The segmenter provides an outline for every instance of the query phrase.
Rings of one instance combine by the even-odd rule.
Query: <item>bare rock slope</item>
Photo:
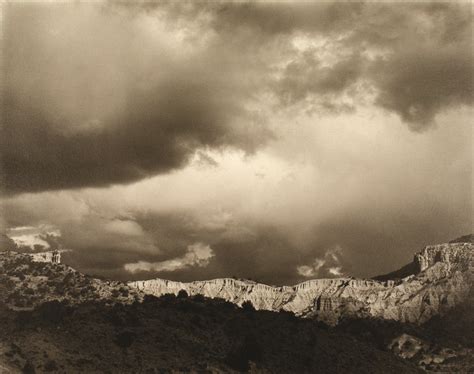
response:
[[[414,262],[405,268],[412,269],[411,274],[399,279],[395,277],[385,280],[344,278],[311,280],[292,286],[274,287],[245,280],[239,280],[228,278],[186,283],[158,279],[129,282],[130,287],[157,296],[165,294],[178,294],[179,290],[184,290],[190,295],[201,295],[213,298],[221,298],[241,306],[246,301],[250,301],[257,310],[290,311],[299,316],[318,319],[330,324],[336,324],[342,318],[377,318],[422,324],[435,315],[442,315],[465,299],[469,293],[473,279],[473,242],[453,242],[451,243],[428,246],[414,256]]]

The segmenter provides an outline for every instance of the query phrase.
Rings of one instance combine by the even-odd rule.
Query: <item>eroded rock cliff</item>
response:
[[[428,246],[415,255],[413,263],[414,273],[401,279],[385,280],[343,278],[310,280],[293,286],[274,287],[249,281],[228,278],[186,283],[158,279],[130,282],[129,286],[156,296],[167,294],[175,294],[184,289],[190,296],[199,294],[213,298],[221,298],[239,305],[246,301],[250,301],[256,309],[279,311],[284,310],[293,312],[299,316],[318,319],[334,325],[343,317],[370,317],[394,320],[402,322],[423,323],[435,315],[446,313],[449,309],[461,302],[468,295],[473,279],[473,243],[450,243]]]

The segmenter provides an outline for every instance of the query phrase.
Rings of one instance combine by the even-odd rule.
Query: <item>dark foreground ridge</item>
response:
[[[415,365],[394,355],[388,350],[368,340],[359,339],[341,329],[335,330],[314,321],[296,318],[291,313],[258,312],[249,307],[242,309],[222,300],[213,300],[196,297],[164,296],[160,298],[146,297],[143,303],[107,305],[103,302],[89,302],[79,305],[69,306],[56,302],[50,302],[32,311],[17,312],[1,310],[2,335],[2,361],[8,372],[119,373],[187,373],[191,372],[208,373],[224,372],[300,373],[419,373]]]
[[[435,372],[473,372],[474,313],[471,285],[463,300],[439,315],[433,315],[423,323],[403,323],[397,320],[341,314],[337,326],[331,327],[312,318],[299,318],[291,311],[257,311],[250,301],[239,305],[219,298],[207,298],[201,295],[189,295],[184,291],[159,297],[149,295],[124,283],[94,279],[63,264],[33,261],[30,255],[4,251],[0,256],[0,322],[2,329],[0,336],[0,372],[22,373],[215,373],[242,372],[265,373],[415,373],[424,370]],[[445,282],[451,282],[452,276],[469,270],[462,266],[457,268],[457,258],[465,258],[466,251],[459,257],[435,249],[421,252],[419,273],[446,271],[447,262],[455,272],[445,272]],[[451,288],[436,288],[446,291],[445,298],[449,300]],[[443,295],[437,294],[428,301],[443,300]],[[440,287],[444,283],[440,277],[436,282]],[[400,293],[399,298],[403,299],[407,294]],[[432,278],[424,276],[425,283]],[[457,244],[472,250],[463,243]]]

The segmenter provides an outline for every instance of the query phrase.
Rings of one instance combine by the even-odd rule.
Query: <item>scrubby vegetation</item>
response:
[[[107,305],[104,301],[87,302],[77,305],[55,301],[47,302],[30,311],[15,312],[4,308],[0,314],[0,320],[11,351],[17,366],[31,372],[122,372],[146,372],[152,373],[171,372],[171,368],[178,372],[214,372],[218,370],[226,372],[299,373],[403,373],[419,372],[414,366],[399,359],[386,350],[377,348],[366,342],[360,341],[343,331],[336,331],[313,321],[299,319],[288,313],[260,312],[246,306],[245,310],[223,300],[198,297],[178,297],[167,295],[159,298],[147,296],[141,303]]]
[[[108,299],[120,302],[130,302],[139,297],[123,283],[110,281],[102,281],[80,273],[66,265],[46,262],[34,262],[29,255],[13,253],[2,253],[0,257],[0,300],[16,310],[26,310],[31,309],[39,304],[50,300],[82,302],[100,299]]]

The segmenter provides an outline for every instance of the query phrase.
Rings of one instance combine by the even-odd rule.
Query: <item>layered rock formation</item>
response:
[[[201,295],[213,298],[221,298],[239,305],[246,301],[250,301],[256,309],[278,311],[290,311],[301,317],[315,318],[335,325],[340,318],[347,317],[365,318],[369,317],[416,323],[423,323],[435,315],[443,314],[463,300],[469,293],[473,279],[473,243],[449,243],[430,246],[416,254],[412,265],[413,273],[401,279],[380,280],[344,278],[311,280],[292,286],[274,287],[245,280],[239,280],[228,278],[186,283],[158,279],[129,282],[129,286],[153,295],[176,294],[183,289],[190,295]]]

